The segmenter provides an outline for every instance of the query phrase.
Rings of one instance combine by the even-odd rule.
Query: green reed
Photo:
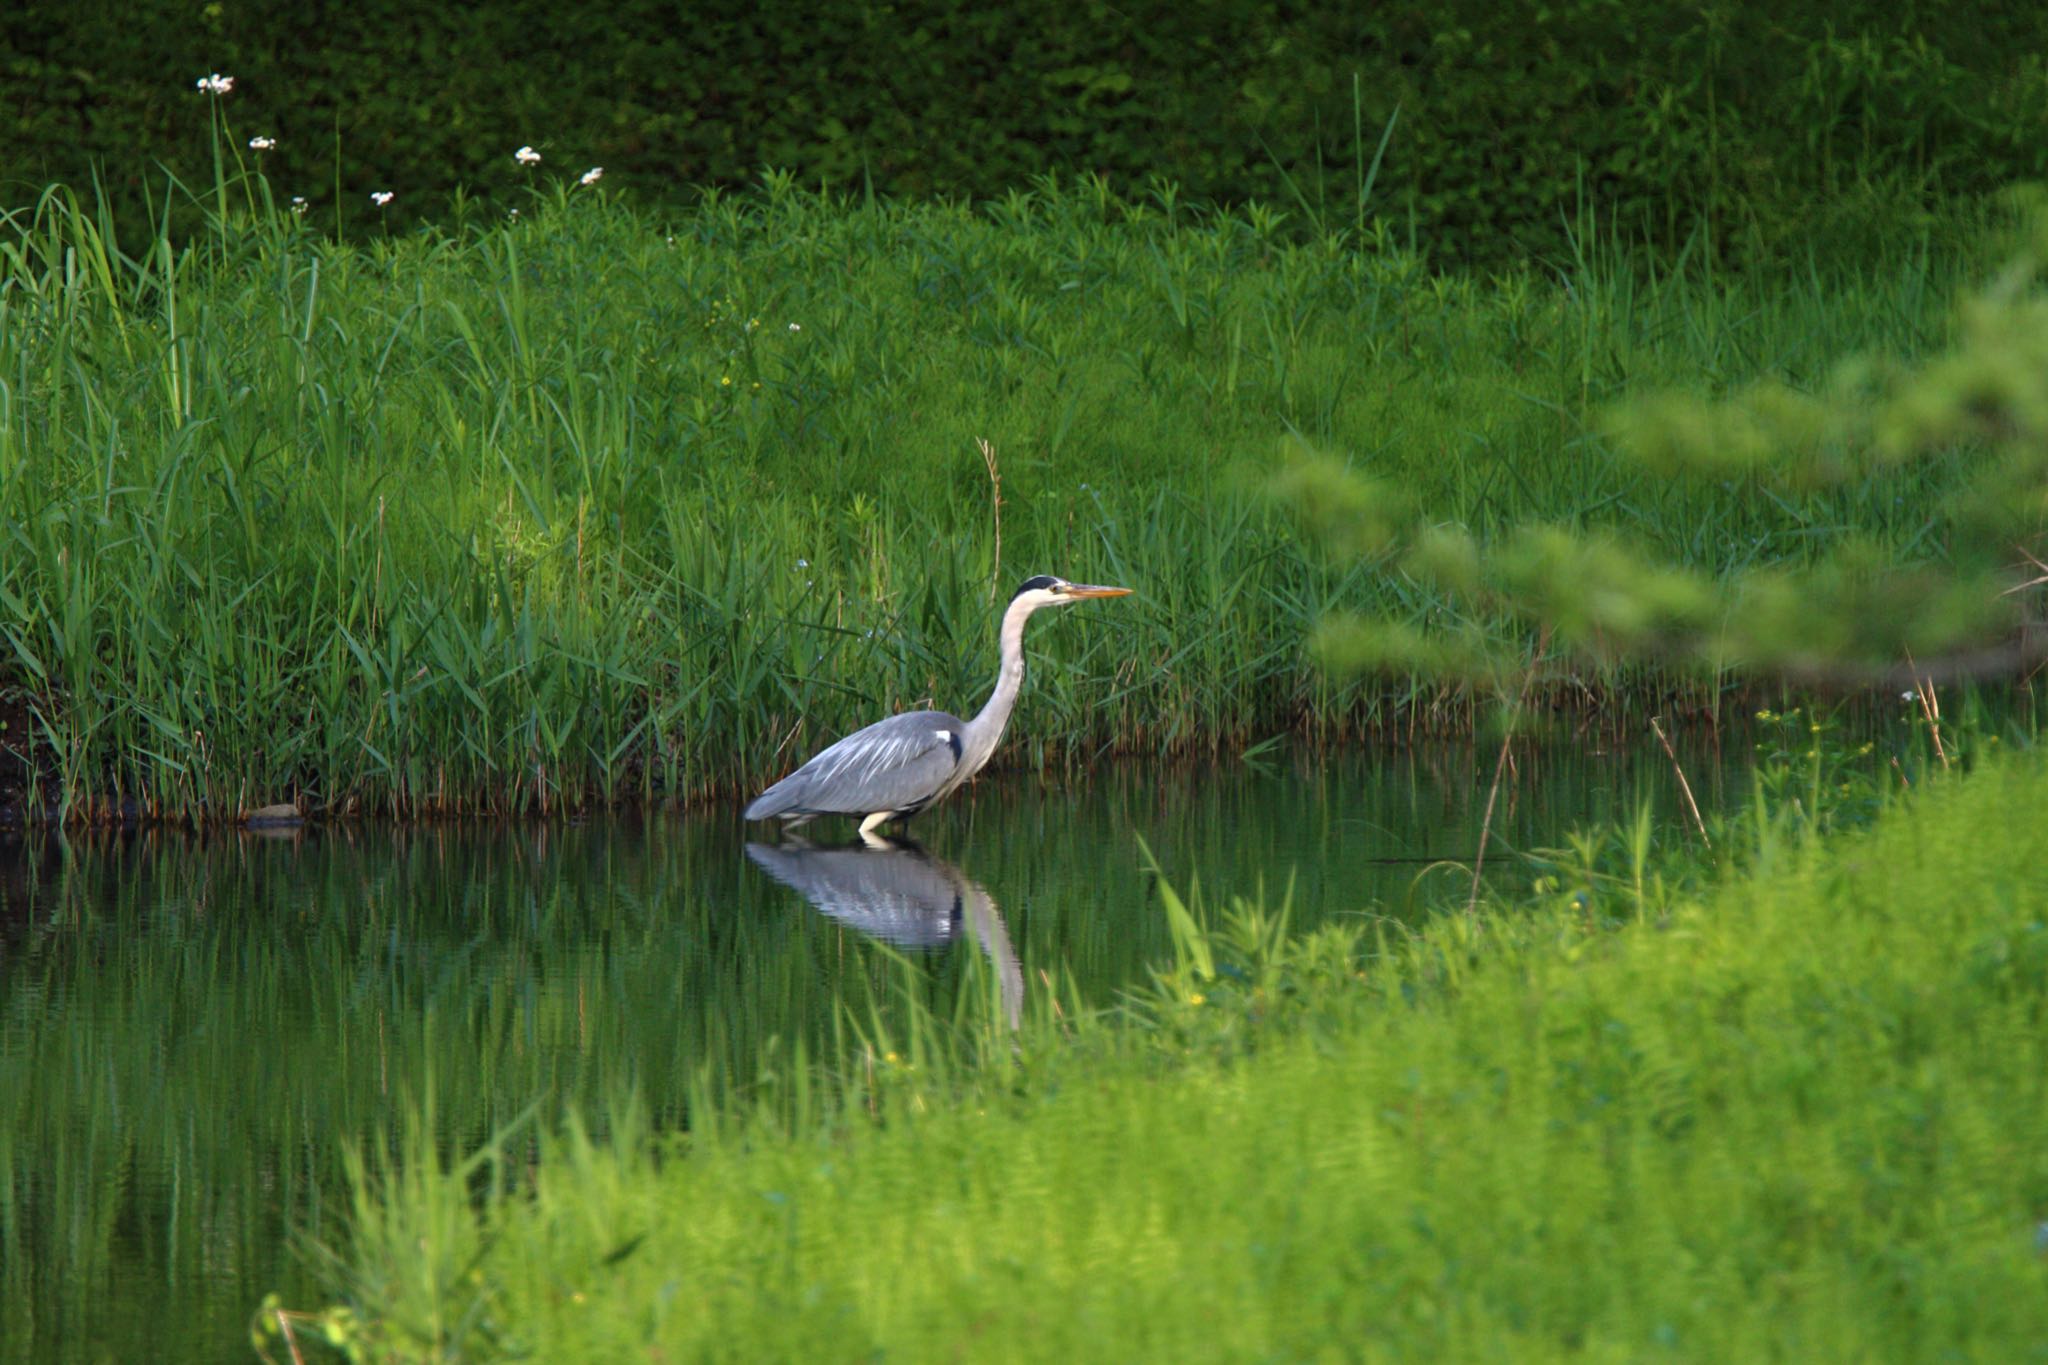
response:
[[[834,199],[771,178],[752,196],[707,195],[670,223],[589,194],[538,196],[521,221],[346,247],[314,236],[256,192],[217,196],[207,234],[122,248],[97,207],[58,190],[0,224],[0,662],[37,806],[83,820],[142,810],[205,823],[278,799],[341,812],[547,811],[599,802],[734,793],[891,707],[975,705],[991,674],[991,603],[1035,571],[1127,582],[1137,598],[1033,632],[1039,666],[1013,758],[1037,765],[1107,749],[1206,751],[1292,726],[1315,734],[1471,726],[1470,699],[1429,685],[1330,683],[1306,661],[1305,632],[1330,608],[1437,610],[1398,575],[1328,565],[1263,490],[1291,448],[1333,450],[1481,533],[1530,518],[1624,524],[1671,554],[1721,568],[1803,555],[1847,533],[1919,551],[1942,471],[1922,469],[1804,495],[1671,483],[1622,462],[1596,433],[1603,405],[1642,389],[1812,374],[1846,351],[1914,354],[1937,340],[1980,233],[1961,211],[1940,237],[1766,281],[1644,259],[1588,227],[1573,258],[1490,277],[1439,274],[1371,232],[1300,241],[1272,211],[1167,214],[1089,186],[1041,185],[979,208]],[[1583,680],[1613,714],[1678,682],[1637,667]],[[975,439],[996,449],[1001,508]]]

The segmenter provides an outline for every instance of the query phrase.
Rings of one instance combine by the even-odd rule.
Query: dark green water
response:
[[[249,1313],[268,1290],[301,1307],[322,1301],[292,1238],[340,1239],[342,1146],[392,1132],[429,1095],[448,1143],[468,1146],[536,1101],[595,1110],[632,1088],[661,1123],[681,1122],[686,1094],[700,1075],[747,1081],[773,1047],[803,1038],[813,1059],[831,1055],[836,1023],[899,1000],[907,951],[920,989],[942,1013],[995,963],[1007,994],[1042,990],[1040,972],[1073,978],[1085,998],[1105,1001],[1169,953],[1167,930],[1144,870],[1141,838],[1181,889],[1198,880],[1206,893],[1279,893],[1292,878],[1295,925],[1367,911],[1418,915],[1460,893],[1457,872],[1425,871],[1432,859],[1470,860],[1494,755],[1450,748],[1192,769],[1110,766],[1069,790],[1017,778],[986,779],[916,826],[926,855],[766,855],[782,881],[751,859],[735,814],[654,814],[551,827],[309,830],[295,837],[144,835],[0,847],[0,1358],[45,1361],[246,1359]],[[1522,754],[1495,819],[1510,845],[1556,845],[1572,826],[1627,817],[1645,794],[1672,821],[1681,809],[1669,761],[1653,746],[1619,754],[1566,744]],[[1746,793],[1747,744],[1683,751],[1701,805],[1724,808]],[[1499,857],[1501,878],[1529,873]]]

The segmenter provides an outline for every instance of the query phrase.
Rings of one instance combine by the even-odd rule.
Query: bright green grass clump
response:
[[[464,1183],[422,1165],[361,1201],[346,1265],[361,1317],[328,1318],[338,1334],[383,1360],[512,1356],[552,1360],[837,1359],[2026,1360],[2048,1351],[2048,1263],[2037,1246],[2048,1182],[2048,866],[2037,855],[2048,765],[2014,759],[1891,811],[1869,832],[1798,847],[1767,836],[1748,873],[1694,905],[1615,928],[1592,928],[1581,906],[1452,919],[1361,959],[1327,936],[1300,947],[1287,1025],[1246,1026],[1244,983],[1152,1008],[1142,1026],[1075,1025],[1077,1037],[1027,1041],[1016,1064],[934,1081],[919,1058],[880,1057],[868,1109],[793,1138],[761,1123],[700,1132],[690,1145],[551,1141],[537,1168],[498,1166],[520,1189],[475,1214]]]
[[[714,197],[666,225],[589,195],[536,204],[521,222],[341,247],[223,186],[209,236],[123,255],[91,212],[59,193],[0,225],[0,696],[41,800],[88,818],[120,798],[200,821],[290,797],[338,810],[546,809],[625,797],[733,792],[892,708],[976,705],[991,673],[991,600],[1043,570],[1132,585],[1137,598],[1034,634],[1042,656],[1016,754],[1032,761],[1109,746],[1185,752],[1292,725],[1329,735],[1412,720],[1459,726],[1472,711],[1440,690],[1327,682],[1309,666],[1303,640],[1332,606],[1419,620],[1443,605],[1375,564],[1331,567],[1262,493],[1290,444],[1337,453],[1479,536],[1534,518],[1625,527],[1662,554],[1719,571],[1807,555],[1848,534],[1910,556],[1938,552],[1927,532],[1942,473],[1925,465],[1811,493],[1671,480],[1622,462],[1597,433],[1605,404],[1641,389],[1817,378],[1844,352],[1918,355],[1939,339],[1972,233],[1959,226],[1881,257],[1757,281],[1625,259],[1588,238],[1579,257],[1490,278],[1438,276],[1383,241],[1303,241],[1265,210],[1191,218],[1086,190],[1024,194],[980,208],[820,199],[773,182],[754,198]],[[1610,703],[1671,682],[1619,669],[1587,681]],[[975,438],[994,444],[1001,507]]]

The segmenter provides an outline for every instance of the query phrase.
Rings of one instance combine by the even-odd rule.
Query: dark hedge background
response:
[[[456,186],[493,199],[526,183],[510,154],[522,142],[541,148],[551,177],[603,164],[607,183],[651,202],[686,200],[693,185],[746,183],[772,164],[803,182],[899,194],[993,196],[1046,172],[1100,172],[1125,192],[1171,180],[1192,200],[1257,198],[1349,225],[1361,149],[1368,160],[1391,111],[1401,109],[1372,207],[1446,257],[1557,249],[1561,219],[1585,199],[1624,224],[1672,239],[1707,221],[1721,237],[1774,247],[1873,211],[2043,176],[2048,160],[2048,3],[1644,4],[1631,0],[1423,0],[1343,5],[1197,0],[1176,4],[821,3],[799,0],[716,8],[632,0],[420,5],[390,0],[68,0],[6,8],[0,31],[0,200],[20,204],[52,179],[83,183],[96,163],[123,204],[137,201],[156,161],[208,182],[207,105],[192,83],[210,70],[237,77],[225,108],[238,141],[266,132],[282,142],[265,164],[278,190],[326,205],[339,189],[352,221],[367,220],[370,189],[396,190],[395,221],[445,213]]]

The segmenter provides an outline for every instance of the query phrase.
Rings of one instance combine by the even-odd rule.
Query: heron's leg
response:
[[[885,810],[872,813],[863,820],[859,827],[858,832],[863,841],[871,846],[886,844],[886,840],[876,833],[878,827],[894,816],[894,812]]]

